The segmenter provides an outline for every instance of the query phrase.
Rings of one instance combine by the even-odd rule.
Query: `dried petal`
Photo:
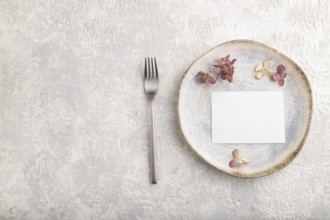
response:
[[[202,71],[200,71],[196,76],[198,79],[200,83],[206,83],[206,81],[207,81],[209,77],[207,73],[205,73]]]
[[[229,60],[230,55],[228,55],[223,58],[222,59],[223,62],[228,62]]]
[[[262,65],[260,64],[256,66],[255,69],[256,72],[263,71],[264,71],[264,69]]]
[[[276,81],[278,81],[280,78],[280,74],[276,73],[273,73],[272,75],[272,79]]]
[[[230,70],[229,68],[227,72],[229,76],[233,76],[234,72],[233,68],[230,68]]]
[[[227,76],[228,83],[229,81],[230,83],[234,81],[233,78],[233,76]]]
[[[240,151],[238,149],[234,149],[232,152],[233,159],[234,158],[239,158],[240,156]]]
[[[221,70],[220,74],[220,78],[223,80],[226,80],[227,79],[227,75],[228,75],[226,71],[225,70]]]
[[[285,78],[287,75],[287,73],[284,73],[280,75],[282,76],[280,77]]]
[[[270,59],[268,59],[264,61],[263,64],[264,69],[266,70],[272,66],[273,65],[273,61]]]
[[[232,159],[229,163],[229,167],[234,168],[239,166],[239,163],[237,159]]]
[[[278,65],[277,67],[277,71],[279,74],[283,74],[284,73],[286,69],[284,65],[280,64],[282,65]]]
[[[212,84],[214,84],[216,81],[216,79],[212,78],[214,77],[208,76],[208,82]]]
[[[236,61],[236,59],[234,59],[230,61],[229,59],[229,55],[228,55],[225,57],[221,58],[217,60],[215,65],[213,66],[224,68],[233,68],[233,65]]]
[[[263,72],[257,72],[255,78],[259,80],[264,76],[265,72],[261,71]]]
[[[234,63],[235,63],[237,59],[233,59],[232,61],[229,61],[230,65],[234,65]]]
[[[233,70],[231,70],[233,69],[229,70],[227,75],[227,79],[229,82],[233,82]]]
[[[280,78],[278,81],[278,84],[281,86],[285,85],[284,84],[284,78]]]

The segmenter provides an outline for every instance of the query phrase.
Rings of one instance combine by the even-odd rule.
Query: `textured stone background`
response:
[[[184,0],[180,1],[88,0],[56,1],[0,0],[0,219],[326,219],[330,214],[330,115],[330,1],[230,0]],[[199,158],[184,141],[178,128],[176,109],[179,83],[184,71],[200,54],[225,41],[241,38],[258,40],[278,49],[296,61],[308,74],[314,93],[314,117],[309,137],[302,151],[293,163],[285,169],[271,176],[255,179],[240,179],[223,174]],[[161,89],[155,103],[157,137],[159,152],[159,185],[149,185],[149,175],[147,137],[148,109],[141,76],[144,56],[158,56],[161,77]]]

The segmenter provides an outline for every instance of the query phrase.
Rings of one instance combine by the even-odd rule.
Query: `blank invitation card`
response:
[[[283,92],[279,91],[251,92],[221,92],[212,92],[212,143],[284,143],[285,139],[284,106],[283,97]]]

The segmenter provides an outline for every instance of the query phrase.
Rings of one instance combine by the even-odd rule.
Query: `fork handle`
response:
[[[149,100],[150,108],[150,120],[151,124],[150,141],[150,157],[151,175],[151,182],[152,184],[156,184],[157,183],[156,166],[156,149],[155,145],[154,128],[154,123],[153,106],[153,99],[151,99]]]

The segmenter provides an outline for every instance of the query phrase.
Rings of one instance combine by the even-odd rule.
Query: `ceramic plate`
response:
[[[222,44],[210,50],[195,61],[187,70],[182,80],[179,96],[178,110],[180,123],[182,132],[190,146],[206,161],[223,172],[234,176],[250,178],[268,175],[278,171],[286,166],[294,159],[301,149],[307,137],[310,125],[312,114],[312,94],[309,82],[301,68],[285,55],[274,49],[261,43],[249,40],[234,40]],[[213,144],[211,138],[211,91],[283,91],[284,99],[285,131],[286,140],[284,144]],[[234,82],[220,81],[213,84],[202,84],[196,80],[196,76],[199,71],[209,72],[216,60],[229,54],[233,58],[237,59],[235,65]],[[257,81],[255,69],[258,64],[262,64],[266,59],[271,59],[274,65],[267,69],[271,72],[276,72],[276,67],[281,64],[285,66],[287,74],[284,85],[280,86],[277,81],[272,80],[267,74],[261,79]],[[250,163],[234,168],[229,167],[229,161],[233,159],[232,152],[235,149],[239,149],[244,158],[248,159]]]

